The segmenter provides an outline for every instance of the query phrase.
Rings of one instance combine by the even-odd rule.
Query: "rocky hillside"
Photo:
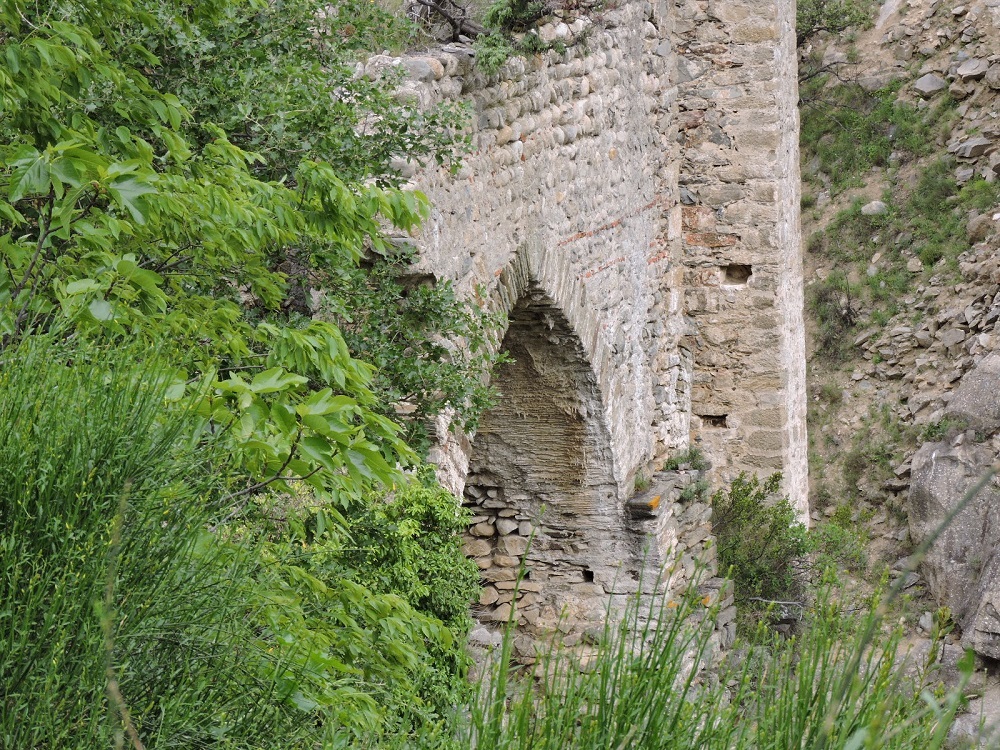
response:
[[[808,40],[801,52],[803,215],[810,342],[809,377],[813,522],[867,540],[868,575],[905,567],[905,557],[933,530],[1000,456],[1000,130],[1000,1],[980,0],[969,4],[888,0],[870,29]],[[995,480],[991,480],[949,528],[909,583],[914,605],[902,615],[918,633],[929,628],[931,609],[949,606],[957,643],[974,649],[988,664],[1000,657],[1000,499]],[[852,560],[855,573],[866,572],[859,555]]]

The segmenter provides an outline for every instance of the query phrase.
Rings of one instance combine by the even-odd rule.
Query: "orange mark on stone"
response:
[[[648,505],[650,509],[655,510],[660,505],[661,499],[661,495],[656,495],[648,501]]]
[[[595,269],[590,270],[582,274],[582,278],[588,279],[591,278],[597,274],[602,272],[613,266],[621,263],[627,260],[626,256],[620,256],[603,264]]]

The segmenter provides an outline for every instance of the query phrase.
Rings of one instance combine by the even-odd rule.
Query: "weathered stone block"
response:
[[[497,545],[497,549],[504,554],[513,557],[518,558],[526,552],[528,547],[528,539],[518,536],[508,536],[500,539]]]
[[[496,525],[496,530],[502,535],[508,535],[517,532],[519,525],[517,521],[502,518],[497,520]]]
[[[761,19],[753,18],[737,25],[733,30],[731,37],[733,42],[739,44],[766,42],[779,40],[779,29],[776,23],[762,21]]]
[[[480,557],[489,554],[492,550],[492,545],[490,541],[485,539],[468,540],[463,547],[463,553],[469,557]]]

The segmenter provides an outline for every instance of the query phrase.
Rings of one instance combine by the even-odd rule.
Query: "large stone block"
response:
[[[964,421],[972,428],[990,435],[1000,429],[1000,354],[992,353],[985,357],[969,372],[964,376],[947,406],[947,414],[952,417]],[[957,343],[965,342],[965,334],[959,331],[961,337]],[[952,345],[943,340],[946,346]]]

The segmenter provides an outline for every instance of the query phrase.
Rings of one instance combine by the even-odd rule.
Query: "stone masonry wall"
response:
[[[807,465],[805,433],[805,362],[802,311],[802,275],[799,243],[798,132],[793,3],[782,0],[702,0],[678,3],[675,29],[678,47],[679,126],[682,151],[681,181],[685,310],[696,325],[691,344],[695,359],[692,401],[692,438],[705,449],[723,482],[743,471],[754,473],[784,472],[784,489],[804,519],[807,511]]]
[[[505,310],[511,310],[525,290],[520,275],[550,296],[580,341],[595,376],[611,440],[612,476],[620,494],[627,491],[636,472],[645,470],[653,458],[687,446],[690,374],[676,342],[683,331],[678,253],[680,234],[675,134],[669,15],[666,3],[625,2],[594,21],[584,18],[543,27],[541,34],[566,41],[566,50],[510,60],[497,75],[487,78],[474,68],[469,48],[456,44],[426,57],[402,61],[414,75],[407,90],[424,104],[448,98],[468,101],[472,108],[472,150],[458,176],[443,170],[420,170],[412,183],[430,196],[435,210],[418,242],[422,255],[420,270],[455,280],[459,290],[471,294],[482,284],[485,298]],[[453,486],[461,488],[470,446],[447,445],[438,458]],[[515,265],[521,268],[508,284],[500,277]],[[368,69],[393,63],[386,58],[374,58]]]
[[[677,503],[677,482],[651,497],[633,490],[658,475],[665,458],[698,442],[716,466],[709,478],[717,485],[744,468],[764,475],[781,468],[794,504],[805,511],[804,365],[799,248],[794,8],[789,0],[746,0],[736,3],[624,0],[599,13],[549,18],[536,32],[560,48],[509,61],[492,77],[476,69],[470,47],[453,44],[415,58],[372,57],[365,74],[400,65],[407,75],[399,94],[421,106],[449,100],[468,103],[472,150],[459,172],[401,164],[412,186],[429,194],[434,212],[419,236],[420,260],[414,272],[453,280],[460,292],[510,315],[504,345],[515,358],[495,375],[502,402],[485,417],[475,437],[440,429],[441,443],[433,456],[445,484],[463,496],[476,515],[465,544],[484,574],[480,618],[496,622],[511,614],[516,566],[532,538],[516,616],[522,626],[544,632],[567,616],[581,633],[602,617],[609,598],[629,596],[647,571],[680,557],[687,560],[665,584],[674,587],[689,579],[696,550],[709,550],[707,507],[686,509]],[[719,622],[721,643],[729,640],[724,619]]]

